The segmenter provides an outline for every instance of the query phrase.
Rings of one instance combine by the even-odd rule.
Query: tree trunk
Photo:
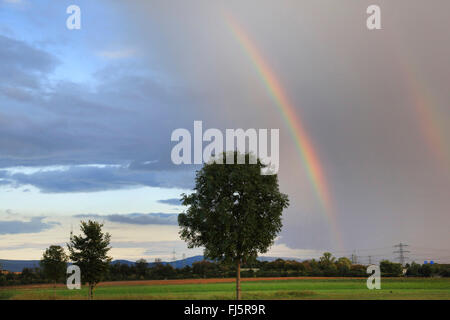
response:
[[[89,286],[89,294],[90,300],[93,300],[94,292],[94,286],[95,285],[91,284]]]
[[[241,298],[241,280],[240,275],[241,263],[239,259],[237,262],[237,266],[236,283],[236,300],[240,300]]]

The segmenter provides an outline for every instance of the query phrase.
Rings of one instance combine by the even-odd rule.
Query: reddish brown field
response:
[[[210,279],[188,279],[166,280],[145,280],[123,281],[114,281],[102,282],[97,285],[101,287],[104,286],[124,286],[143,285],[147,286],[156,285],[171,285],[194,284],[223,283],[235,282],[235,278],[212,278]],[[257,278],[242,278],[241,280],[245,282],[256,281],[266,281],[289,280],[321,280],[344,279],[366,279],[364,278],[333,277],[267,277],[261,278],[255,277]],[[0,290],[5,289],[22,289],[45,288],[53,288],[53,284],[34,284],[30,285],[25,285],[4,287],[0,287]],[[65,287],[65,284],[57,284],[56,287]]]

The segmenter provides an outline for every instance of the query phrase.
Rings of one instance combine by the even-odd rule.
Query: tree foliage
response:
[[[181,228],[180,235],[187,243],[189,248],[198,247],[204,247],[204,256],[209,259],[228,262],[237,264],[237,286],[239,286],[239,269],[242,262],[254,260],[258,254],[267,252],[282,227],[281,217],[283,209],[287,208],[289,203],[287,195],[280,193],[277,175],[261,175],[261,169],[266,168],[258,158],[255,164],[251,164],[251,154],[245,154],[245,164],[237,164],[237,158],[243,155],[234,151],[234,164],[220,164],[213,161],[205,165],[196,175],[194,192],[189,195],[183,195],[182,204],[189,207],[185,213],[179,215],[178,221]],[[227,156],[224,152],[223,159]]]
[[[87,222],[81,221],[81,230],[83,234],[78,236],[71,234],[70,241],[68,245],[71,261],[81,269],[81,277],[83,282],[87,282],[89,285],[89,298],[92,299],[95,286],[101,281],[108,269],[112,258],[108,256],[110,240],[110,234],[102,232],[103,224],[90,220]]]
[[[66,271],[68,258],[64,250],[61,246],[53,245],[46,249],[40,262],[40,266],[46,278],[50,279],[55,283],[64,278]],[[25,269],[22,273],[25,274]],[[26,271],[29,272],[28,269]]]
[[[144,278],[145,276],[148,265],[148,262],[144,259],[140,259],[136,261],[135,265],[137,273],[140,278]]]
[[[389,260],[382,260],[380,263],[380,268],[382,275],[387,276],[401,276],[403,271],[403,268],[401,264],[388,261]]]
[[[341,257],[334,262],[337,269],[337,273],[331,268],[328,270],[321,269],[318,262],[310,260],[300,261],[279,259],[270,262],[257,260],[250,263],[246,263],[242,265],[242,277],[285,277],[308,276],[320,276],[367,277],[367,265],[352,265],[349,259],[345,257]],[[148,264],[145,268],[144,280],[207,278],[227,278],[235,276],[236,270],[229,264],[213,261],[202,261],[194,263],[191,267],[187,265],[182,268],[174,268],[168,263],[160,263]],[[0,274],[0,286],[31,284],[49,283],[51,280],[43,273],[41,268],[24,268],[22,273],[16,274],[12,273],[4,274]],[[134,280],[141,279],[143,270],[135,264],[127,264],[116,262],[110,264],[108,272],[103,280],[110,281]],[[425,265],[420,265],[413,262],[407,268],[406,276],[415,277],[435,276],[444,277],[450,277],[450,264],[429,264],[424,268]],[[384,273],[383,276],[389,276]]]

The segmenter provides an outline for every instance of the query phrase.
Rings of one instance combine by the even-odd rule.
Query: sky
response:
[[[0,0],[0,259],[40,259],[44,249],[53,244],[66,245],[70,231],[79,232],[79,220],[92,219],[102,222],[112,237],[112,256],[116,259],[169,259],[202,254],[202,248],[188,249],[178,234],[177,215],[185,210],[178,200],[181,194],[192,192],[197,165],[173,165],[170,156],[172,147],[171,134],[177,128],[193,129],[194,120],[202,120],[204,128],[280,129],[280,189],[290,197],[290,207],[283,212],[283,228],[267,256],[310,258],[329,250],[337,256],[358,255],[363,263],[371,255],[373,259],[395,259],[394,244],[408,243],[410,260],[450,262],[450,186],[450,44],[448,40],[450,3],[446,0],[424,1],[305,1],[283,0],[172,1]],[[317,186],[329,195],[325,204],[290,127],[301,122],[322,176]],[[367,7],[375,2],[381,7],[381,31],[366,28]],[[81,30],[70,30],[66,28],[67,6],[77,4],[81,10]],[[291,106],[291,117],[283,118],[277,93],[282,92]],[[247,50],[243,39],[247,39],[255,51]]]

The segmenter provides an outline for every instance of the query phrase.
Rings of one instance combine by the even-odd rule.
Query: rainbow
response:
[[[334,208],[329,189],[321,162],[314,149],[311,141],[292,103],[290,102],[279,81],[256,47],[236,21],[228,14],[225,14],[226,21],[233,34],[253,64],[269,94],[280,112],[282,117],[288,128],[290,133],[294,140],[299,154],[301,158],[310,181],[330,223],[335,240],[340,248],[342,248],[342,239],[339,232]]]
[[[388,37],[389,42],[393,50],[394,57],[398,64],[400,73],[403,77],[406,91],[411,102],[415,110],[415,115],[422,135],[429,148],[431,154],[433,154],[435,161],[445,169],[443,173],[450,177],[450,150],[450,144],[446,141],[446,136],[444,130],[445,126],[442,122],[442,116],[436,106],[436,102],[430,93],[427,84],[422,81],[417,68],[417,63],[415,63],[411,54],[406,54],[412,51],[402,46],[402,42],[400,38]]]
[[[436,108],[432,97],[426,89],[426,85],[419,83],[417,79],[419,79],[414,69],[411,64],[408,67],[405,62],[401,64],[402,67],[406,85],[409,92],[409,95],[416,110],[416,114],[420,129],[424,137],[428,144],[430,150],[434,155],[437,162],[441,164],[445,168],[450,168],[450,150],[444,138],[443,126],[440,122],[439,114]],[[446,170],[445,172],[450,172]]]

